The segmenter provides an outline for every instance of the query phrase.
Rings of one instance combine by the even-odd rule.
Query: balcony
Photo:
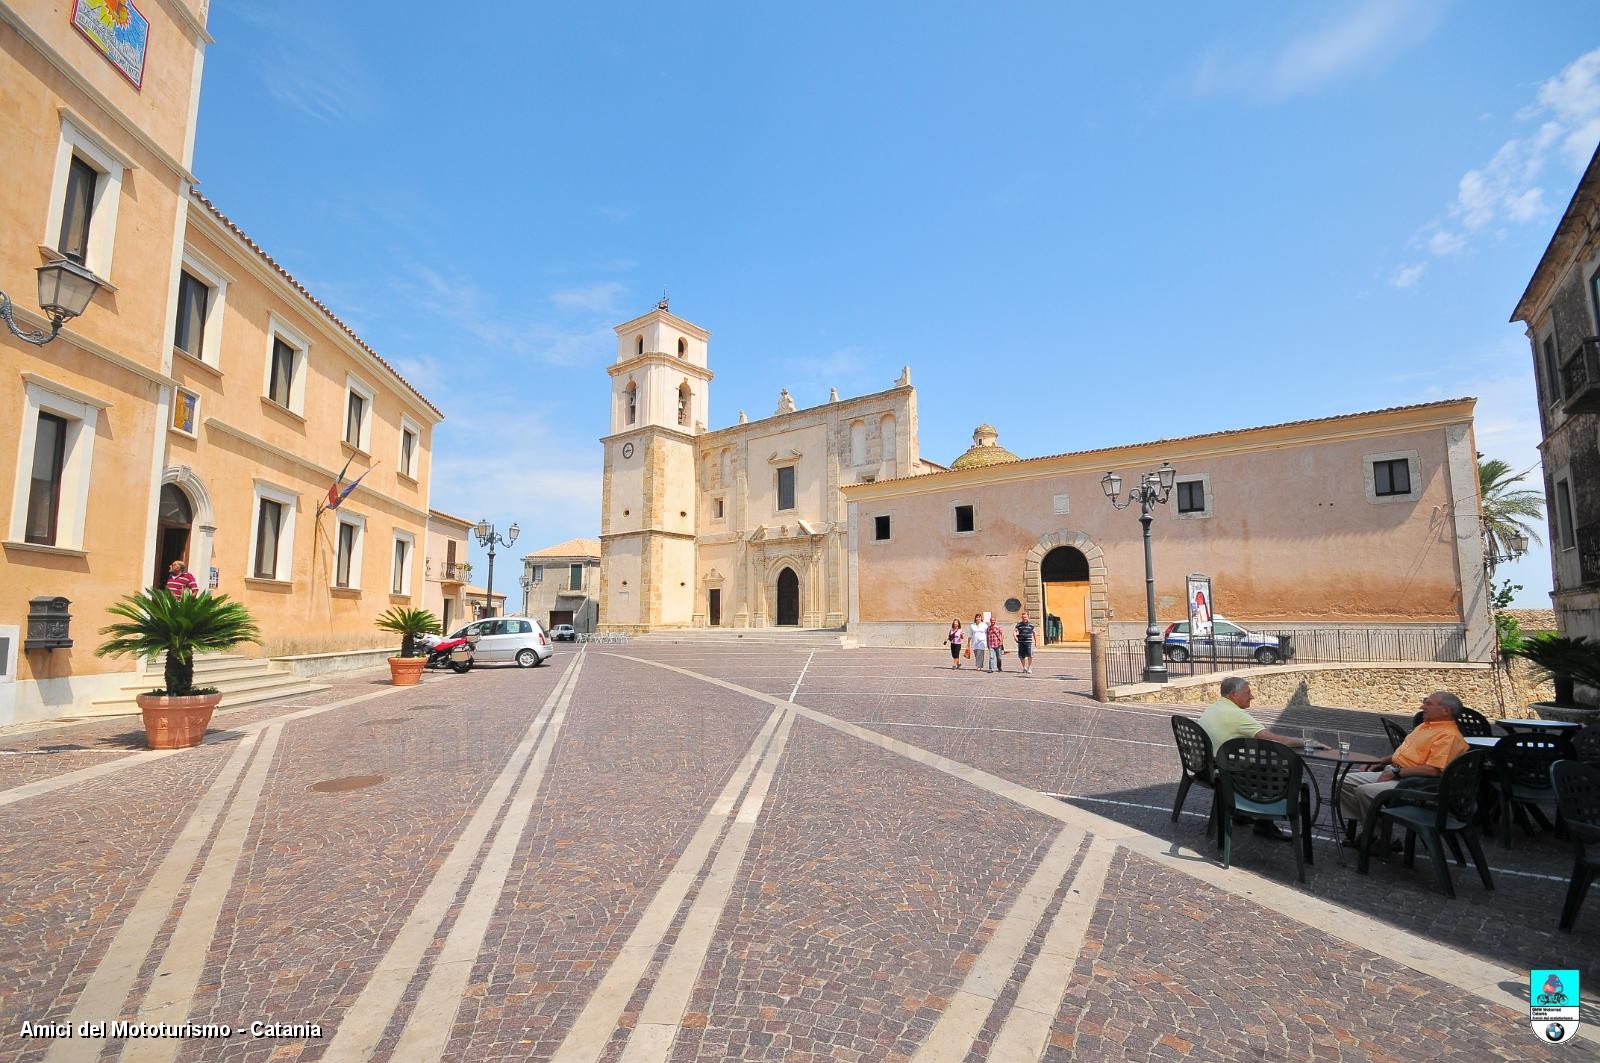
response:
[[[442,582],[453,583],[466,583],[470,575],[471,565],[463,562],[443,562],[436,568],[435,578]]]
[[[1581,341],[1574,352],[1567,357],[1561,369],[1563,408],[1567,414],[1571,414],[1587,410],[1600,410],[1600,337],[1588,337]]]

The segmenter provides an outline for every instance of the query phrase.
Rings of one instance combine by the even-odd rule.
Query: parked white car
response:
[[[466,624],[451,634],[451,638],[466,637],[475,638],[475,658],[477,663],[514,663],[521,667],[535,667],[543,664],[553,653],[548,636],[537,620],[527,617],[514,616],[488,618]]]

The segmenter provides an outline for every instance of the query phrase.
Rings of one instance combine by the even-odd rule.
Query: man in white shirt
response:
[[[968,630],[968,643],[973,652],[976,670],[984,672],[988,648],[987,635],[988,625],[984,620],[982,614],[975,614],[974,619]]]

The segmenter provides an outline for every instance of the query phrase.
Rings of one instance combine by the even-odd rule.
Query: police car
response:
[[[1203,659],[1215,658],[1233,660],[1253,659],[1263,665],[1275,664],[1294,656],[1294,648],[1277,637],[1250,632],[1220,617],[1213,618],[1211,635],[1190,638],[1190,624],[1186,621],[1168,625],[1164,634],[1164,652],[1169,661],[1184,662],[1194,656]]]

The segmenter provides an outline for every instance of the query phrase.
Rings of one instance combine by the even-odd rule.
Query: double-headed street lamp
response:
[[[492,595],[495,553],[495,545],[510,547],[519,535],[519,527],[515,522],[510,525],[506,538],[497,534],[494,527],[487,519],[482,519],[476,527],[474,532],[480,545],[488,549],[488,571],[484,615],[488,616],[493,615]]]
[[[94,274],[76,263],[64,259],[38,267],[38,302],[52,324],[49,334],[40,329],[24,330],[15,323],[13,302],[4,292],[0,290],[0,317],[13,335],[35,346],[43,346],[56,338],[65,322],[82,314],[102,284]]]
[[[1142,506],[1139,519],[1143,529],[1143,536],[1147,607],[1146,659],[1143,677],[1145,682],[1164,683],[1168,680],[1161,633],[1157,625],[1151,540],[1152,508],[1167,502],[1175,482],[1176,471],[1164,461],[1158,471],[1145,473],[1138,484],[1129,490],[1126,500],[1117,501],[1122,489],[1122,477],[1110,471],[1102,479],[1101,484],[1106,496],[1117,510],[1125,509],[1136,501]]]

